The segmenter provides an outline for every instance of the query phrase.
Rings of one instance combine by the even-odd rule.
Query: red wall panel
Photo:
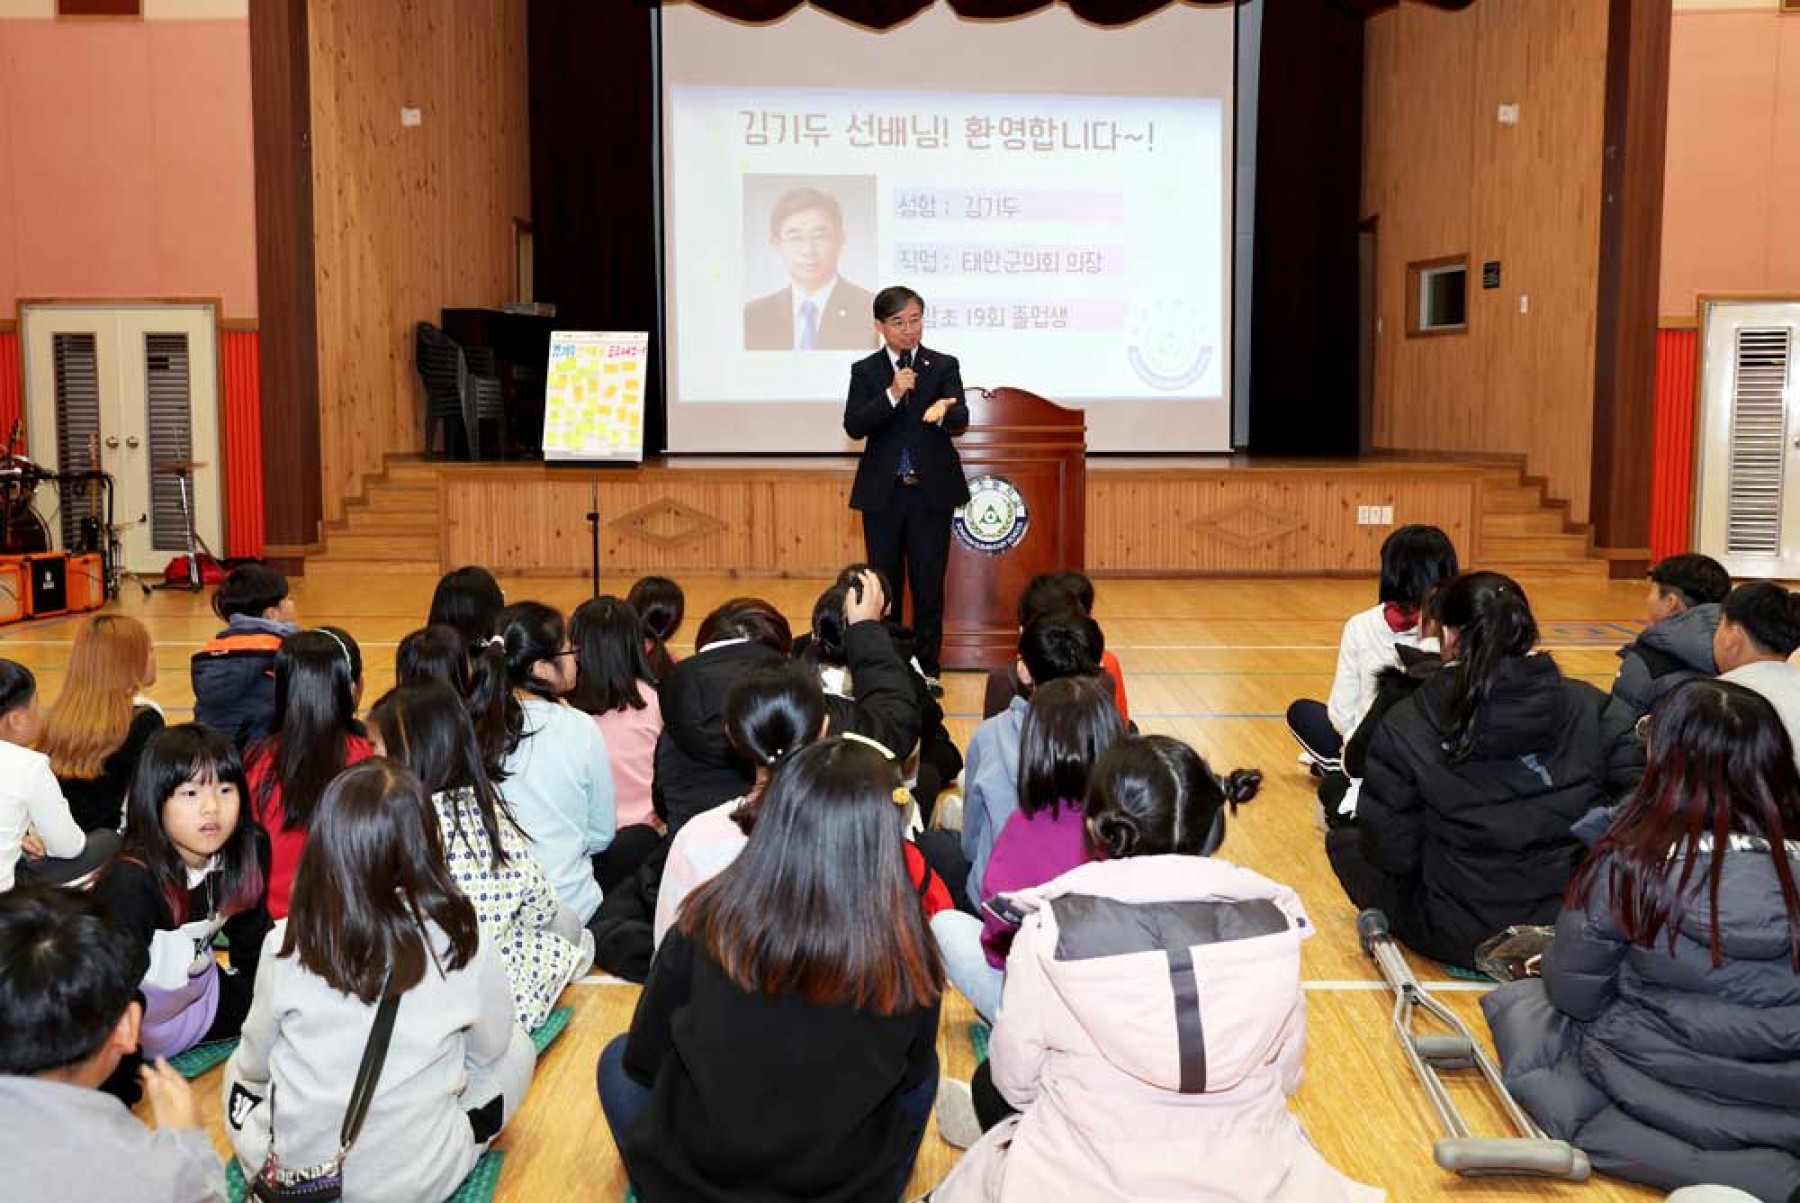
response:
[[[264,548],[264,519],[258,331],[251,329],[228,329],[224,331],[222,408],[224,444],[225,530],[226,554],[233,557],[260,556]]]
[[[1653,557],[1660,558],[1691,549],[1695,436],[1698,409],[1696,396],[1697,332],[1692,329],[1661,328],[1657,335],[1652,500],[1650,541]]]
[[[20,341],[16,330],[0,330],[0,440],[4,439],[21,415],[23,408]]]

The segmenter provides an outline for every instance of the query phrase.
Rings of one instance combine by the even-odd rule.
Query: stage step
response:
[[[1482,569],[1501,573],[1517,580],[1547,577],[1604,580],[1608,577],[1609,567],[1606,561],[1598,559],[1514,562],[1484,560],[1477,566]]]
[[[1588,536],[1585,532],[1574,534],[1490,535],[1484,530],[1480,546],[1482,565],[1500,562],[1523,563],[1553,563],[1563,561],[1586,561],[1589,553]]]
[[[442,516],[434,509],[404,509],[393,507],[353,506],[346,509],[343,532],[359,534],[404,533],[435,540],[440,530]]]
[[[1530,510],[1511,511],[1505,510],[1487,512],[1482,519],[1482,530],[1485,537],[1562,535],[1568,533],[1565,515],[1559,510],[1535,508]]]
[[[322,558],[340,562],[347,561],[364,562],[394,560],[421,561],[428,552],[432,563],[436,563],[436,538],[428,540],[416,534],[394,533],[371,533],[349,530],[330,532],[327,537],[327,550]]]
[[[1482,494],[1483,511],[1490,514],[1500,513],[1537,512],[1547,507],[1540,486],[1521,484],[1516,482],[1508,485],[1485,484]]]

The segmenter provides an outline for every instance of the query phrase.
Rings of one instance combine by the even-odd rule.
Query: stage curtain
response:
[[[1127,25],[1174,2],[1204,7],[1217,7],[1237,0],[946,0],[960,16],[971,19],[1007,19],[1063,2],[1081,19],[1097,26]],[[810,0],[813,6],[852,23],[875,29],[888,29],[908,21],[937,0]],[[779,20],[808,0],[687,0],[699,6],[736,20],[753,23]],[[1328,0],[1342,14],[1360,19],[1391,5],[1395,0]],[[1426,0],[1437,7],[1454,10],[1466,9],[1474,0]]]

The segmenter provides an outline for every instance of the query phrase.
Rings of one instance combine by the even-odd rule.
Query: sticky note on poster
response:
[[[546,461],[642,461],[644,396],[648,357],[648,334],[644,332],[598,332],[562,331],[552,332],[546,374],[546,403],[543,450]]]

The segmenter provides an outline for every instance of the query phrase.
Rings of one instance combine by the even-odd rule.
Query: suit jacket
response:
[[[849,501],[853,509],[878,512],[886,508],[895,488],[902,442],[910,442],[916,471],[930,503],[947,510],[968,502],[969,492],[953,437],[968,427],[969,417],[958,361],[952,356],[920,346],[913,355],[917,384],[901,405],[891,405],[886,392],[896,373],[885,347],[852,365],[844,421],[845,433],[852,439],[866,439]],[[941,426],[924,423],[923,415],[931,405],[944,397],[955,400]]]
[[[873,296],[865,290],[839,278],[827,299],[820,317],[815,350],[847,350],[866,349],[877,339],[873,327]],[[792,350],[795,346],[792,289],[788,287],[748,303],[744,312],[744,346],[746,350]]]

